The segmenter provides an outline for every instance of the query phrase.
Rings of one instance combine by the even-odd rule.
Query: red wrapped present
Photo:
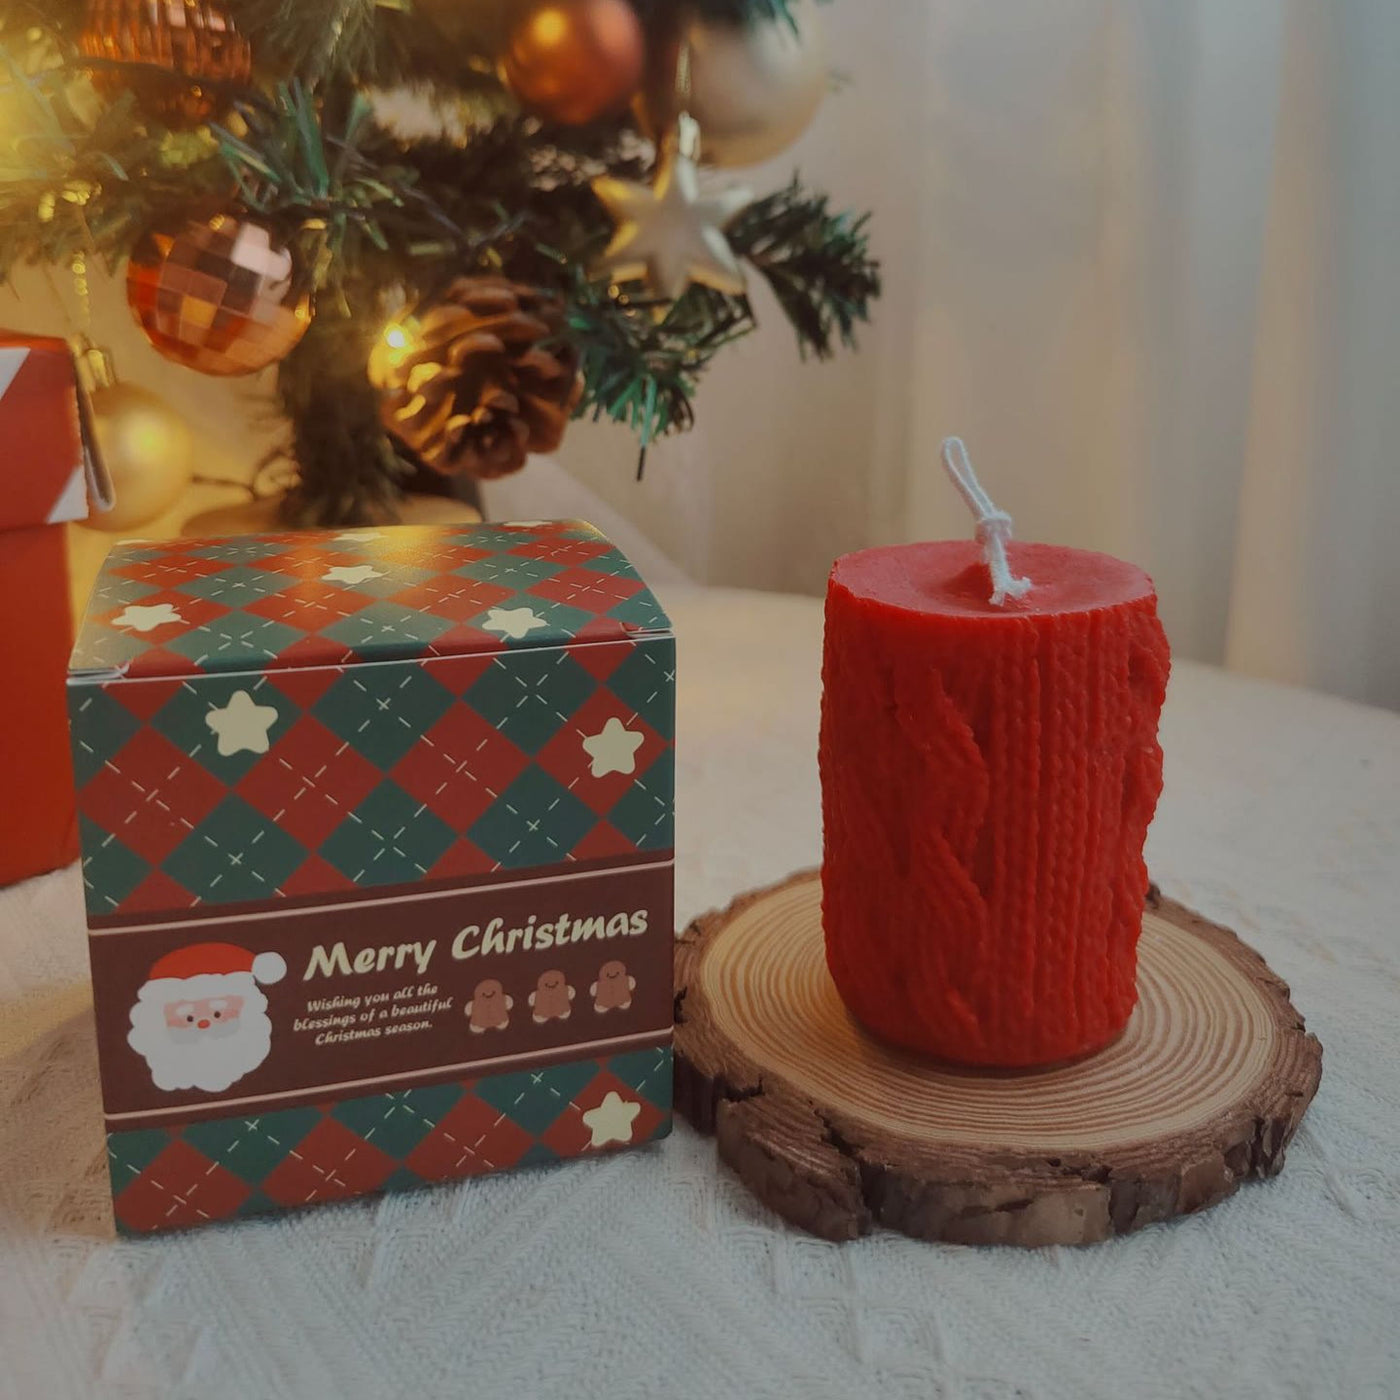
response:
[[[77,856],[74,792],[67,733],[65,682],[72,632],[63,522],[87,517],[90,505],[110,506],[109,488],[90,433],[73,357],[65,340],[0,332],[0,587],[0,634],[4,639],[4,684],[0,688],[0,886],[63,865]]]

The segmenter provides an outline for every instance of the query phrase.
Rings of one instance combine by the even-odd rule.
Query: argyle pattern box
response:
[[[415,527],[118,544],[102,570],[72,658],[68,694],[103,1087],[119,1226],[139,1232],[641,1142],[669,1130],[669,1083],[674,647],[667,617],[625,557],[590,525],[571,522]],[[232,1132],[240,1143],[236,1165],[211,1147]],[[560,1111],[544,1123],[531,1083]],[[510,1085],[523,1086],[516,1108],[497,1101]]]
[[[108,1134],[108,1154],[117,1228],[128,1235],[329,1202],[370,1192],[410,1190],[457,1178],[552,1162],[588,1153],[597,1135],[596,1126],[615,1102],[628,1105],[604,1131],[601,1146],[647,1143],[665,1135],[670,1129],[672,1074],[669,1049],[656,1048],[596,1061],[592,1060],[318,1104]]]

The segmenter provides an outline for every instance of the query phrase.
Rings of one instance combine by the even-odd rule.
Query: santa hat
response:
[[[211,942],[186,946],[175,950],[158,959],[150,970],[148,981],[180,980],[209,976],[215,977],[243,974],[262,984],[270,984],[281,980],[288,970],[282,955],[271,951],[255,954],[238,945]]]

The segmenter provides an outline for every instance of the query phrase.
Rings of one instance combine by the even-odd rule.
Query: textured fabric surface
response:
[[[145,1240],[115,1241],[107,1197],[78,879],[72,870],[0,892],[0,1396],[493,1396],[953,1398],[1266,1396],[1374,1398],[1400,1394],[1400,1060],[1395,1025],[1400,1016],[1400,717],[1182,664],[1173,675],[1163,727],[1167,782],[1147,854],[1163,890],[1238,928],[1281,972],[1326,1049],[1323,1084],[1280,1177],[1203,1214],[1102,1246],[1031,1253],[925,1246],[886,1233],[840,1247],[797,1235],[765,1212],[715,1163],[713,1145],[681,1126],[667,1142],[629,1154]],[[680,648],[678,904],[684,918],[815,860],[820,849],[815,754],[821,633],[818,602],[748,594],[669,592]]]

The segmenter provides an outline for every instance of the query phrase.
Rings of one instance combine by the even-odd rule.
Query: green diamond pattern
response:
[[[461,576],[493,583],[525,592],[533,584],[561,572],[565,566],[548,560],[505,554],[497,554],[462,565],[453,572]],[[513,543],[519,543],[518,537]]]
[[[431,642],[455,625],[451,620],[431,613],[419,612],[393,603],[383,603],[372,610],[347,617],[324,629],[323,634],[343,643],[360,654],[371,654],[376,648],[399,647],[406,640],[421,644]]]
[[[260,1114],[256,1116],[211,1120],[190,1125],[184,1129],[183,1137],[208,1157],[251,1185],[261,1182],[296,1146],[322,1116],[317,1109],[305,1107]]]
[[[546,598],[530,595],[521,602],[548,624],[549,631],[555,635],[570,635],[595,619],[595,615],[584,610]],[[521,639],[506,639],[506,646],[513,650],[534,648],[539,646],[539,637],[532,633]],[[478,620],[475,625],[481,626],[482,622]]]
[[[107,1140],[109,1165],[115,1190],[120,1190],[154,1161],[170,1142],[170,1133],[159,1129],[145,1129],[109,1135]]]
[[[608,1070],[630,1087],[660,1107],[670,1107],[672,1088],[672,1060],[669,1046],[637,1051],[615,1057],[608,1062]]]
[[[477,1096],[532,1134],[540,1135],[556,1120],[576,1095],[592,1081],[598,1070],[594,1061],[582,1061],[543,1069],[496,1076],[478,1083],[475,1090]]]
[[[409,1191],[426,1189],[429,1184],[407,1167],[400,1167],[385,1180],[380,1189],[386,1193],[397,1193]]]
[[[305,634],[283,624],[240,611],[233,612],[173,637],[167,647],[196,663],[202,670],[217,671],[254,670],[289,647]]]
[[[435,1086],[344,1101],[330,1115],[392,1157],[404,1158],[422,1141],[442,1117],[463,1095],[458,1083]]]
[[[632,785],[609,813],[610,822],[641,850],[663,850],[672,848],[674,841],[673,823],[674,767],[673,751],[667,749],[644,774],[635,779]]]
[[[674,734],[674,693],[675,651],[673,639],[660,638],[639,643],[608,679],[607,687],[664,738],[671,739]]]
[[[176,585],[179,592],[219,603],[227,608],[236,609],[286,588],[288,580],[286,575],[240,565],[212,574],[187,580]]]
[[[635,576],[635,571],[629,560],[614,546],[604,552],[589,559],[586,564],[587,570],[612,576]]]
[[[198,676],[190,678],[154,716],[151,724],[182,752],[193,758],[214,775],[233,786],[260,760],[261,753],[245,748],[229,755],[219,755],[217,736],[207,723],[207,717],[213,710],[226,708],[236,693],[245,692],[258,706],[269,706],[277,710],[277,718],[268,732],[269,743],[274,744],[292,726],[299,714],[298,708],[278,690],[269,686],[259,677]]]
[[[90,596],[89,607],[94,611],[117,609],[159,590],[157,585],[151,583],[114,574],[104,574],[94,587]]]
[[[233,793],[228,795],[165,860],[163,870],[203,900],[223,903],[270,898],[305,859],[306,853],[300,844]]]
[[[594,680],[563,650],[516,652],[507,657],[499,657],[463,696],[467,703],[529,755],[538,752],[596,688]]]
[[[433,863],[447,850],[454,838],[453,829],[387,779],[369,794],[321,847],[321,855],[357,885],[376,885],[406,883],[422,878]]]
[[[87,908],[91,915],[110,914],[144,879],[149,869],[147,863],[121,843],[116,837],[106,832],[85,817],[81,817],[82,870]]]
[[[593,811],[537,766],[528,767],[498,798],[469,831],[470,839],[502,866],[511,869],[557,863],[565,859],[596,821]]]
[[[435,576],[432,571],[395,561],[391,567],[381,563],[382,576],[350,584],[335,580],[327,580],[331,585],[366,596],[382,600]],[[377,604],[371,611],[377,617],[384,609]]]
[[[671,640],[640,638],[615,671],[579,663],[594,641],[616,641],[616,621],[628,604],[606,615],[530,593],[567,569],[626,576],[631,566],[612,546],[586,560],[565,561],[510,552],[602,538],[588,526],[532,528],[414,527],[337,536],[298,535],[116,547],[98,587],[116,600],[177,592],[221,615],[186,632],[145,637],[92,620],[79,651],[79,667],[131,662],[131,679],[75,680],[68,691],[80,805],[92,787],[84,828],[86,894],[93,914],[122,914],[139,902],[142,916],[162,884],[134,848],[167,850],[168,837],[151,846],[138,825],[126,841],[110,835],[143,815],[117,809],[111,783],[93,783],[113,763],[136,787],[192,809],[163,813],[189,830],[161,864],[161,872],[204,903],[226,904],[340,887],[344,877],[371,887],[414,881],[435,870],[464,877],[562,863],[604,819],[643,851],[671,843],[672,755],[660,753],[606,813],[580,799],[589,761],[576,741],[584,708],[623,705],[668,742],[673,732]],[[469,622],[435,615],[432,606],[404,607],[391,595],[420,581],[445,579],[457,576],[511,585],[502,611],[528,610],[543,624],[519,639],[487,627],[489,607]],[[382,575],[343,590],[356,614],[342,618],[313,607],[299,628],[248,613],[254,600],[301,588],[338,564]],[[526,756],[543,760],[517,772],[518,754],[471,804],[451,801],[452,762],[500,746],[483,725],[490,725]],[[270,729],[217,734],[207,721],[241,693],[276,712]],[[223,786],[222,794],[172,768],[164,744],[132,745],[146,724]],[[456,652],[499,645],[500,652],[458,665]],[[649,624],[667,625],[649,594],[641,593]],[[333,744],[313,725],[298,727],[308,713],[336,737]],[[303,818],[314,803],[337,824]],[[187,677],[172,650],[202,669]],[[402,664],[356,664],[365,661],[392,654]],[[270,683],[264,672],[274,665],[290,674]],[[291,591],[290,616],[306,599]],[[276,825],[295,809],[289,832]]]
[[[275,555],[285,554],[288,541],[275,537],[244,536],[212,542],[183,551],[192,557],[239,563],[250,563]],[[131,555],[129,558],[154,557],[149,555]]]
[[[122,705],[98,685],[72,685],[67,694],[75,780],[80,787],[89,782],[102,768],[140,729],[140,722]]]
[[[312,709],[317,719],[381,769],[390,769],[451,706],[454,696],[422,668],[408,665],[354,667],[338,679]]]
[[[428,1182],[406,1163],[464,1095],[471,1095],[536,1139],[513,1161],[516,1168],[559,1162],[560,1152],[537,1140],[565,1113],[604,1068],[665,1115],[649,1135],[653,1140],[670,1132],[671,1051],[665,1046],[622,1055],[603,1063],[588,1059],[536,1069],[344,1100],[331,1108],[330,1116],[397,1165],[376,1189],[387,1192],[422,1189]],[[142,1175],[160,1160],[173,1139],[181,1136],[189,1149],[191,1182],[161,1180],[163,1191],[196,1185],[207,1169],[202,1158],[237,1177],[250,1193],[227,1211],[242,1218],[284,1209],[260,1187],[322,1120],[323,1109],[307,1106],[254,1115],[242,1114],[163,1129],[146,1129],[108,1134],[108,1156],[119,1231],[132,1234],[160,1226],[124,1220],[122,1197],[127,1188],[150,1190]],[[170,1157],[157,1170],[171,1171]]]
[[[149,649],[150,644],[144,636],[135,632],[106,629],[90,641],[84,650],[79,669],[92,671],[107,668],[123,670],[136,658],[145,654]]]
[[[668,624],[668,620],[653,595],[644,590],[612,608],[607,615],[635,628],[646,630],[664,629]]]

